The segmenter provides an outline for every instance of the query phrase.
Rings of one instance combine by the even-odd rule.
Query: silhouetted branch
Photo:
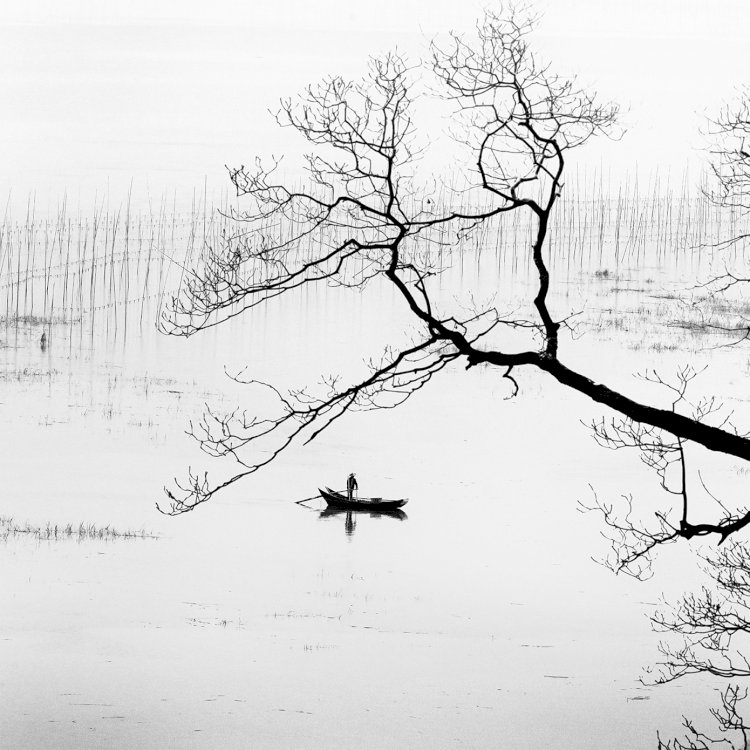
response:
[[[750,210],[750,90],[746,87],[740,90],[738,99],[733,103],[727,104],[715,119],[710,120],[708,132],[713,139],[713,144],[709,150],[712,157],[711,168],[715,179],[713,189],[707,191],[708,197],[718,205],[735,208],[745,211]]]
[[[662,491],[680,498],[681,514],[678,522],[671,522],[667,513],[655,512],[656,527],[639,520],[633,520],[632,496],[623,496],[624,504],[616,509],[613,505],[601,502],[594,492],[594,504],[579,503],[579,509],[585,512],[596,511],[602,515],[607,531],[604,535],[611,545],[611,555],[601,562],[608,568],[641,579],[649,576],[653,553],[657,546],[673,542],[678,538],[690,539],[694,537],[718,534],[720,545],[732,534],[750,524],[750,512],[744,509],[732,514],[724,504],[708,493],[719,505],[724,515],[715,522],[694,523],[689,520],[689,494],[684,440],[653,426],[628,419],[612,419],[606,422],[603,418],[590,424],[595,439],[600,446],[613,450],[637,449],[644,464],[656,473]],[[701,399],[694,403],[689,402],[686,397],[688,386],[700,373],[691,366],[686,366],[678,370],[675,382],[666,381],[655,371],[648,371],[641,376],[645,380],[668,389],[672,396],[671,410],[676,414],[678,407],[689,408],[693,420],[701,424],[712,417],[720,429],[734,429],[729,421],[731,414],[720,417],[722,406],[715,397]],[[701,486],[708,492],[701,476]]]
[[[623,495],[617,505],[600,500],[592,486],[593,501],[589,503],[579,502],[578,508],[582,513],[595,512],[601,515],[606,528],[601,535],[609,543],[610,551],[605,558],[594,560],[616,573],[622,573],[643,581],[650,577],[654,551],[657,546],[672,543],[680,536],[678,527],[671,523],[668,516],[660,512],[654,513],[655,523],[650,525],[641,519],[634,519],[633,497],[629,495]]]
[[[347,387],[339,387],[338,377],[323,379],[318,394],[306,389],[291,391],[285,395],[270,384],[243,378],[242,373],[231,376],[235,381],[267,390],[274,398],[279,412],[274,416],[261,418],[236,410],[224,415],[217,415],[207,406],[201,421],[191,427],[189,433],[210,457],[232,457],[244,470],[228,481],[211,488],[204,477],[189,476],[187,484],[178,484],[179,496],[168,491],[169,507],[160,511],[172,514],[183,513],[210,499],[215,493],[237,480],[255,472],[272,461],[296,439],[308,444],[346,412],[395,408],[428,383],[432,377],[457,358],[456,352],[448,350],[445,344],[432,339],[399,352],[387,351],[379,363],[371,363],[371,373],[367,378]],[[262,459],[243,457],[243,451],[253,446],[252,457],[261,453]]]
[[[678,636],[678,641],[665,641],[660,644],[662,659],[656,666],[655,681],[660,683],[669,682],[686,675],[706,673],[725,678],[750,677],[750,662],[743,652],[743,644],[750,632],[750,551],[741,542],[733,542],[704,557],[706,571],[713,580],[713,587],[703,586],[698,593],[686,593],[676,605],[666,604],[651,617],[655,629]]]
[[[243,467],[243,473],[212,489],[204,478],[191,477],[178,495],[172,493],[168,512],[184,512],[207,500],[220,488],[263,467],[293,442],[311,439],[349,410],[397,405],[453,361],[461,359],[467,368],[483,365],[499,367],[515,395],[519,389],[518,375],[524,365],[542,370],[562,384],[647,427],[631,436],[647,442],[663,430],[679,440],[675,453],[665,440],[653,455],[657,461],[671,461],[686,440],[744,459],[750,459],[750,439],[700,418],[642,404],[566,366],[559,360],[560,332],[568,319],[549,308],[550,279],[547,240],[551,214],[562,192],[566,158],[596,134],[613,135],[618,107],[599,103],[595,95],[550,71],[530,50],[527,39],[535,20],[513,9],[504,15],[486,12],[472,41],[458,35],[431,45],[429,69],[438,82],[439,96],[456,107],[462,142],[475,149],[474,178],[465,191],[446,190],[439,206],[416,178],[415,164],[426,147],[418,141],[413,115],[418,73],[397,53],[371,59],[368,76],[356,83],[334,76],[307,88],[298,98],[282,100],[276,121],[297,131],[312,147],[305,161],[308,179],[306,187],[292,187],[279,178],[279,160],[229,170],[231,179],[246,208],[231,215],[237,226],[213,246],[206,246],[161,320],[163,331],[186,337],[304,288],[339,286],[363,291],[374,280],[391,285],[416,322],[415,348],[390,350],[382,363],[373,363],[370,377],[343,387],[337,380],[323,381],[321,392],[273,393],[280,411],[270,416],[216,415],[209,409],[190,432],[210,456],[230,456]],[[505,213],[522,211],[531,222],[532,236],[527,251],[536,276],[531,298],[535,320],[499,313],[493,304],[467,312],[452,311],[437,293],[435,250],[453,244]],[[517,348],[499,348],[489,333],[502,325],[529,335]]]
[[[737,685],[729,685],[721,693],[721,706],[710,710],[711,715],[716,723],[719,734],[713,737],[697,729],[693,720],[683,716],[683,724],[686,733],[684,737],[665,741],[657,734],[658,750],[715,750],[720,747],[726,750],[750,750],[750,724],[745,723],[737,705],[746,699],[748,692]]]

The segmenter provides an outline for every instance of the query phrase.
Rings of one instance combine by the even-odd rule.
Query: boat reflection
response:
[[[344,528],[347,536],[352,536],[356,528],[358,516],[369,516],[373,518],[387,517],[402,521],[407,520],[408,516],[405,512],[398,509],[392,510],[355,510],[342,508],[328,507],[319,513],[319,518],[323,519],[338,516],[345,516]]]

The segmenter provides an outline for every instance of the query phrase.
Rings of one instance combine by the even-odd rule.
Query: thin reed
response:
[[[129,328],[155,325],[163,302],[177,290],[188,267],[201,258],[205,248],[218,246],[238,229],[225,196],[213,203],[204,187],[202,195],[194,194],[188,211],[177,211],[177,196],[165,197],[145,211],[136,211],[130,193],[123,205],[111,208],[108,199],[94,205],[89,213],[72,213],[65,198],[52,217],[38,217],[35,197],[29,196],[22,221],[14,220],[8,207],[0,222],[0,321],[7,326],[24,324],[86,326],[91,331],[103,327],[108,336],[125,335]],[[604,270],[615,278],[621,268],[658,266],[699,272],[708,268],[714,256],[711,246],[727,238],[749,232],[747,217],[734,209],[720,209],[707,199],[705,188],[684,175],[677,179],[657,173],[646,180],[627,176],[614,186],[609,175],[572,172],[566,181],[548,233],[549,267],[559,277],[569,278],[576,272]],[[533,227],[531,213],[512,211],[496,223],[480,225],[459,241],[437,242],[425,249],[437,268],[470,263],[477,267],[488,260],[499,270],[513,275],[530,271],[531,256],[528,249]],[[458,206],[466,192],[457,173],[431,193],[435,207],[478,209],[484,206]],[[722,249],[722,261],[729,265],[745,262],[743,247],[735,244]],[[266,229],[292,235],[297,225],[253,229],[261,237]],[[297,251],[311,256],[320,249],[313,239]]]

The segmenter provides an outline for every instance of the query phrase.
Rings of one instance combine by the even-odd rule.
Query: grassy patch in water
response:
[[[0,540],[6,540],[12,537],[21,536],[26,536],[40,540],[59,540],[74,539],[80,541],[88,540],[143,539],[150,538],[155,540],[159,536],[144,530],[118,530],[108,525],[104,526],[98,526],[92,523],[64,524],[53,524],[49,522],[45,525],[33,525],[28,522],[18,523],[11,517],[0,517]]]
[[[30,314],[20,314],[18,315],[8,315],[0,316],[0,324],[7,326],[18,326],[22,325],[33,326],[67,325],[73,323],[80,323],[82,319],[81,316],[72,317],[58,316],[41,316]]]

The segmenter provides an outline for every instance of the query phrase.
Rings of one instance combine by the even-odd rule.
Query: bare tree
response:
[[[744,87],[740,91],[736,101],[725,106],[716,118],[710,119],[708,131],[714,142],[709,150],[712,157],[711,169],[715,179],[712,186],[708,191],[708,197],[717,204],[745,212],[750,211],[750,88]]]
[[[564,385],[621,414],[625,419],[671,434],[683,444],[690,441],[732,456],[750,460],[750,440],[737,432],[678,411],[642,404],[564,364],[560,357],[560,334],[567,322],[549,309],[548,235],[552,213],[564,187],[563,175],[570,153],[598,134],[613,135],[618,107],[602,103],[572,80],[557,76],[534,56],[527,43],[534,19],[513,11],[503,15],[487,12],[471,38],[453,34],[446,43],[432,43],[428,65],[413,69],[396,53],[371,60],[369,75],[359,83],[332,77],[310,87],[297,99],[283,101],[277,116],[280,125],[294,129],[313,147],[306,159],[308,186],[297,189],[277,179],[278,162],[231,170],[230,177],[248,207],[236,217],[242,229],[206,250],[200,263],[188,273],[162,324],[169,333],[188,336],[307,286],[336,285],[361,289],[376,281],[392,285],[411,314],[417,330],[410,345],[389,347],[364,376],[347,384],[331,377],[318,388],[287,393],[237,374],[236,379],[265,389],[276,398],[279,412],[270,416],[207,413],[191,433],[210,456],[232,456],[241,470],[227,481],[213,486],[204,475],[193,474],[169,494],[168,514],[185,513],[211,498],[218,490],[269,463],[294,441],[310,441],[348,411],[396,407],[451,365],[495,367],[517,393],[517,369],[537,368]],[[489,305],[477,305],[469,312],[448,309],[435,292],[434,248],[460,242],[467,234],[511,212],[522,212],[532,224],[532,239],[519,253],[528,252],[535,271],[535,293],[530,303],[531,320]],[[428,68],[442,97],[453,105],[461,139],[473,149],[474,161],[466,169],[467,187],[439,206],[419,182],[415,165],[422,151],[413,117],[417,79]],[[523,347],[498,346],[497,332],[508,327],[528,336]]]
[[[674,606],[667,603],[652,616],[652,622],[656,630],[669,634],[671,639],[660,643],[660,651],[663,658],[652,672],[657,683],[670,682],[687,675],[704,673],[726,678],[739,678],[750,677],[750,662],[745,654],[750,628],[750,552],[745,544],[735,541],[703,557],[706,571],[712,584],[703,586],[698,593],[686,593]]]
[[[709,154],[709,167],[712,179],[705,186],[703,191],[708,200],[720,209],[728,210],[732,218],[747,219],[750,214],[750,89],[746,86],[740,89],[734,101],[727,103],[715,117],[709,119],[706,134],[710,139]],[[736,253],[731,261],[723,259],[723,272],[713,276],[699,286],[709,297],[731,293],[743,294],[750,280],[750,271],[739,262]],[[725,231],[708,247],[714,251],[717,260],[722,261],[721,253],[745,244],[750,238],[746,223],[737,225],[731,220],[729,233]],[[741,305],[737,305],[736,323],[730,325],[718,324],[708,316],[705,327],[740,334],[735,344],[750,339],[750,319],[740,314]]]
[[[631,495],[623,495],[619,507],[601,500],[593,489],[593,503],[578,502],[581,512],[599,512],[602,516],[607,530],[603,534],[610,544],[610,555],[601,562],[616,573],[623,572],[640,580],[650,576],[654,551],[661,545],[669,544],[680,538],[688,539],[715,534],[720,545],[732,534],[750,524],[750,510],[730,511],[723,502],[708,490],[699,472],[698,478],[701,490],[718,504],[720,517],[716,522],[695,523],[689,519],[690,498],[693,493],[688,477],[685,440],[650,425],[625,418],[600,419],[589,425],[598,444],[611,450],[636,449],[642,462],[657,475],[660,490],[666,495],[678,497],[681,513],[677,520],[672,519],[672,507],[654,512],[655,523],[636,518]],[[648,371],[641,376],[643,380],[666,388],[672,396],[672,412],[685,411],[699,424],[710,420],[720,429],[735,430],[730,421],[731,415],[715,397],[701,398],[692,403],[687,397],[688,386],[700,373],[688,364],[677,372],[674,382],[666,381],[657,371]]]
[[[734,681],[750,678],[750,664],[744,647],[750,634],[750,552],[742,542],[733,541],[703,558],[706,572],[712,580],[711,585],[704,585],[699,592],[686,593],[674,606],[667,603],[652,616],[653,627],[658,631],[668,634],[670,639],[660,642],[661,659],[649,673],[649,678],[658,684],[668,683],[691,675],[709,675]],[[665,742],[659,737],[659,748],[674,750],[692,749],[705,750],[716,747],[746,750],[750,747],[750,724],[743,717],[739,704],[747,698],[748,691],[739,684],[730,682],[721,693],[721,705],[710,712],[717,724],[719,734],[712,736],[697,729],[694,721],[684,717],[685,737]]]
[[[747,698],[747,690],[743,690],[737,686],[728,686],[721,694],[721,705],[717,708],[711,709],[710,712],[717,726],[718,734],[712,736],[697,728],[695,722],[687,717],[683,717],[683,725],[685,729],[685,734],[683,738],[675,738],[665,742],[657,732],[658,750],[711,750],[715,748],[722,748],[726,750],[748,750],[750,746],[750,726],[743,717],[737,705]]]

